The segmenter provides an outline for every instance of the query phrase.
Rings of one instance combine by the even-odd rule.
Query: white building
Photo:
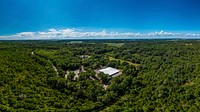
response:
[[[104,72],[102,73],[107,74],[111,77],[121,72],[120,71],[120,70],[110,67],[107,67],[107,68],[99,70],[99,72]]]

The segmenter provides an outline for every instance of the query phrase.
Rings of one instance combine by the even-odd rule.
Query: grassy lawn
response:
[[[181,86],[185,87],[194,85],[194,82],[188,82],[183,85]]]
[[[130,64],[131,65],[135,66],[136,67],[140,66],[140,64],[132,63],[132,62],[119,59],[113,58],[114,57],[109,57],[109,60],[112,61],[113,60],[120,61],[120,63],[126,62]]]
[[[126,43],[104,43],[107,44],[109,46],[116,47],[120,47],[124,45]]]
[[[69,44],[80,44],[84,42],[81,41],[70,41]]]

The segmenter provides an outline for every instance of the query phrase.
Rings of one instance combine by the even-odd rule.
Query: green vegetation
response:
[[[68,43],[73,44],[81,44],[83,42],[81,41],[71,41]]]
[[[126,43],[104,43],[107,44],[108,46],[119,47],[120,47],[124,45]]]
[[[132,62],[119,59],[113,58],[114,57],[109,57],[109,60],[112,61],[112,60],[116,61],[120,61],[120,64],[126,63],[125,64],[127,63],[136,67],[140,66],[140,64],[132,63]]]
[[[145,41],[147,40],[130,41],[110,40],[106,41],[88,40],[81,43],[68,43],[71,41],[0,41],[0,111],[72,111],[94,111],[92,112],[101,111],[105,112],[114,111],[142,111],[160,111],[196,111],[200,110],[200,75],[200,41],[192,40],[177,40],[173,41],[157,40]],[[102,73],[96,74],[97,70],[106,66],[113,67],[122,70],[122,75],[112,78],[107,75]],[[106,43],[124,43],[119,47],[109,45]],[[87,56],[90,58],[80,58],[80,56]]]

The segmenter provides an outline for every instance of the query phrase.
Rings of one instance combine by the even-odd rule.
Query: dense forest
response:
[[[74,41],[60,40],[44,41],[0,41],[0,111],[18,111],[22,112],[33,111],[84,111],[120,112],[123,111],[147,112],[154,111],[158,112],[167,111],[185,111],[190,112],[200,110],[200,41],[196,40],[94,40]],[[111,67],[119,69],[122,73],[121,75],[111,78],[106,74],[100,73],[96,75],[96,71],[104,67]]]

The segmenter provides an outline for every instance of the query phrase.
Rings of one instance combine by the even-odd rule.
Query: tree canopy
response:
[[[93,40],[87,40],[79,44],[68,41],[1,41],[0,46],[0,111],[196,111],[200,110],[199,102],[200,90],[199,86],[200,80],[200,42],[196,40],[153,40],[149,41],[143,40],[132,41],[116,40],[99,41]],[[123,73],[117,77],[110,78],[107,74],[97,73],[98,70],[106,66],[117,68]]]

